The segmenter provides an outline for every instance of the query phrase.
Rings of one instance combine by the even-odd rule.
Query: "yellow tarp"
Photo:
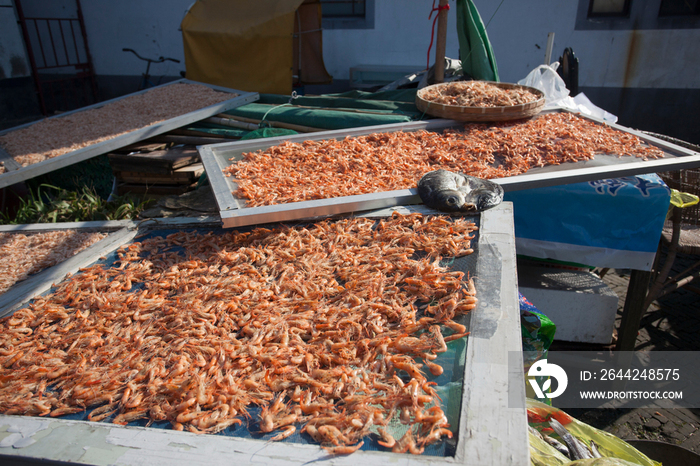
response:
[[[193,80],[245,91],[288,95],[292,92],[293,38],[295,13],[303,0],[198,0],[184,17],[181,25],[185,53],[186,77]]]

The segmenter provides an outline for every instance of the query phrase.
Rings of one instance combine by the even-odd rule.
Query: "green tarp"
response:
[[[499,82],[499,78],[496,61],[482,20],[472,0],[457,0],[457,29],[463,73],[475,79]]]
[[[323,129],[339,129],[406,122],[429,118],[415,106],[416,89],[407,89],[371,93],[357,90],[335,94],[292,97],[288,95],[270,94],[260,94],[260,99],[253,103],[225,112],[230,115],[259,120],[273,121]],[[245,138],[250,131],[204,122],[196,122],[185,129],[212,134],[234,139]]]
[[[315,128],[332,130],[368,126],[408,122],[413,120],[412,116],[389,113],[370,113],[336,110],[329,110],[314,108],[301,108],[290,105],[275,105],[252,103],[224,112],[226,114],[256,120],[266,120],[305,126]]]

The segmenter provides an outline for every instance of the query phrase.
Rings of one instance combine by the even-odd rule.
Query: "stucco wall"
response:
[[[575,30],[579,1],[538,0],[497,2],[489,0],[474,0],[482,19],[488,25],[487,31],[497,61],[501,81],[517,82],[544,61],[548,32],[555,32],[552,60],[557,60],[566,47],[571,47],[580,61],[579,84],[584,87],[697,88],[699,84],[697,77],[700,67],[700,29]],[[376,2],[375,30],[324,30],[324,60],[329,71],[336,79],[348,79],[350,67],[361,64],[414,65],[419,69],[425,67],[432,23],[428,18],[431,2],[415,1],[391,2],[385,0]],[[455,2],[450,0],[446,56],[458,58],[459,48],[455,24],[456,12]]]
[[[657,21],[654,10],[660,0],[641,0],[632,4],[644,9],[648,20],[612,28],[603,23],[590,21],[582,11],[587,5],[585,0],[550,0],[504,1],[474,0],[485,23],[498,65],[501,81],[515,83],[544,61],[548,32],[555,32],[552,59],[556,61],[566,47],[571,47],[580,61],[579,87],[597,104],[621,117],[621,123],[644,128],[644,121],[656,118],[655,129],[672,130],[678,127],[686,127],[675,136],[698,140],[695,109],[700,102],[700,82],[697,78],[700,65],[700,18],[695,25],[657,27],[647,23]],[[175,79],[185,70],[182,37],[179,27],[185,12],[194,0],[143,1],[82,0],[82,4],[91,55],[103,99],[135,91],[147,64],[121,48],[132,48],[144,56],[155,58],[162,56],[180,59],[181,63],[166,62],[152,66],[150,72],[154,81]],[[337,83],[347,82],[351,67],[359,65],[402,65],[418,70],[425,69],[432,24],[428,18],[432,3],[424,0],[375,0],[374,29],[326,29],[323,33],[323,54],[326,67]],[[0,22],[0,63],[6,75],[10,69],[8,50],[20,50],[20,45]],[[446,55],[458,59],[459,47],[456,30],[456,3],[450,0]],[[26,0],[44,11],[62,12],[74,0]],[[12,8],[0,8],[0,21],[5,21],[1,15]],[[0,0],[0,5],[6,5],[13,0]],[[429,62],[434,62],[435,44]],[[667,120],[680,115],[677,123]]]
[[[156,59],[161,56],[178,59],[180,64],[169,61],[151,65],[150,74],[154,76],[179,76],[180,71],[184,71],[184,56],[181,33],[178,29],[185,12],[194,0],[170,0],[163,2],[132,0],[113,1],[109,0],[83,0],[81,3],[96,74],[118,76],[141,75],[146,70],[146,62],[140,60],[130,53],[121,51],[125,48],[131,48],[144,57]]]

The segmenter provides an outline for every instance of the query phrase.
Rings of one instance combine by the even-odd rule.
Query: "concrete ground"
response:
[[[639,409],[574,409],[564,410],[579,420],[595,427],[609,432],[623,439],[654,440],[679,445],[700,454],[700,409]],[[654,302],[642,319],[636,342],[635,351],[700,351],[700,294],[684,289],[680,289]],[[626,296],[629,279],[629,270],[610,270],[602,279],[619,297],[617,325],[619,325],[621,313]],[[698,256],[680,256],[674,265],[674,269],[679,271],[700,259]]]

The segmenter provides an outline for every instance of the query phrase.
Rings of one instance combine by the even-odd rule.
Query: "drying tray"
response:
[[[31,275],[24,280],[18,282],[5,292],[0,294],[0,318],[6,315],[31,299],[49,290],[52,285],[63,279],[68,272],[74,273],[82,264],[93,262],[101,257],[104,250],[108,250],[124,242],[125,238],[132,237],[130,227],[134,225],[132,221],[98,221],[94,222],[72,222],[45,224],[0,225],[0,233],[12,233],[21,234],[44,233],[50,231],[61,231],[72,230],[82,232],[94,232],[107,233],[106,237],[62,262]]]
[[[201,85],[220,91],[235,94],[231,99],[215,104],[163,121],[128,132],[108,140],[93,144],[56,157],[23,167],[18,163],[5,151],[0,146],[0,161],[4,163],[7,172],[0,174],[0,189],[11,185],[88,159],[164,133],[228,110],[256,101],[259,97],[258,93],[246,92],[208,84],[185,79],[179,79],[157,87],[169,86],[180,83],[185,83]],[[53,119],[100,107],[110,103],[119,101],[128,97],[145,93],[154,88],[144,90],[51,117]],[[37,122],[30,123],[0,131],[0,135],[31,126]]]
[[[416,188],[358,195],[249,208],[245,207],[245,200],[236,198],[232,193],[237,187],[230,177],[224,175],[223,170],[234,162],[229,159],[240,160],[243,153],[267,149],[285,141],[298,142],[309,140],[340,139],[382,132],[413,131],[423,130],[441,132],[446,129],[460,127],[464,124],[456,120],[434,120],[358,128],[349,130],[338,130],[290,136],[215,144],[197,147],[213,190],[224,227],[233,227],[251,224],[283,221],[383,208],[398,205],[421,204]],[[597,154],[593,160],[531,169],[526,174],[491,180],[503,186],[505,191],[513,191],[636,175],[700,167],[700,154],[686,148],[622,126],[579,115],[602,125],[608,125],[620,131],[632,134],[665,152],[665,158],[643,161],[635,157],[619,157],[615,155]]]
[[[510,106],[480,107],[472,107],[442,104],[428,100],[423,97],[429,90],[438,89],[449,86],[453,83],[443,83],[431,85],[419,90],[416,95],[415,103],[418,109],[430,115],[442,118],[451,119],[467,122],[486,122],[507,121],[528,118],[538,114],[545,105],[545,97],[543,92],[531,87],[515,84],[486,81],[486,83],[502,89],[522,89],[527,90],[538,96],[537,100],[522,104]]]
[[[512,204],[506,202],[474,218],[479,225],[476,259],[469,267],[475,270],[478,305],[470,314],[463,379],[470,382],[463,386],[459,414],[459,430],[452,454],[444,457],[361,450],[347,456],[330,456],[319,445],[268,441],[222,435],[197,434],[135,425],[124,426],[71,419],[0,415],[0,443],[14,447],[0,450],[0,459],[31,464],[49,461],[91,464],[199,464],[247,464],[252,463],[298,465],[310,463],[344,465],[364,464],[379,465],[390,461],[398,465],[416,464],[420,465],[495,464],[528,465],[529,461],[519,310],[517,290]],[[164,219],[147,227],[143,225],[124,228],[120,239],[102,247],[101,254],[107,258],[121,245],[130,243],[137,234],[152,234],[177,228],[213,229],[221,225],[213,219]],[[63,270],[74,273],[96,261],[87,257],[81,262]],[[421,206],[397,208],[403,212],[437,213]],[[376,218],[389,216],[395,209],[383,209],[367,215]]]

